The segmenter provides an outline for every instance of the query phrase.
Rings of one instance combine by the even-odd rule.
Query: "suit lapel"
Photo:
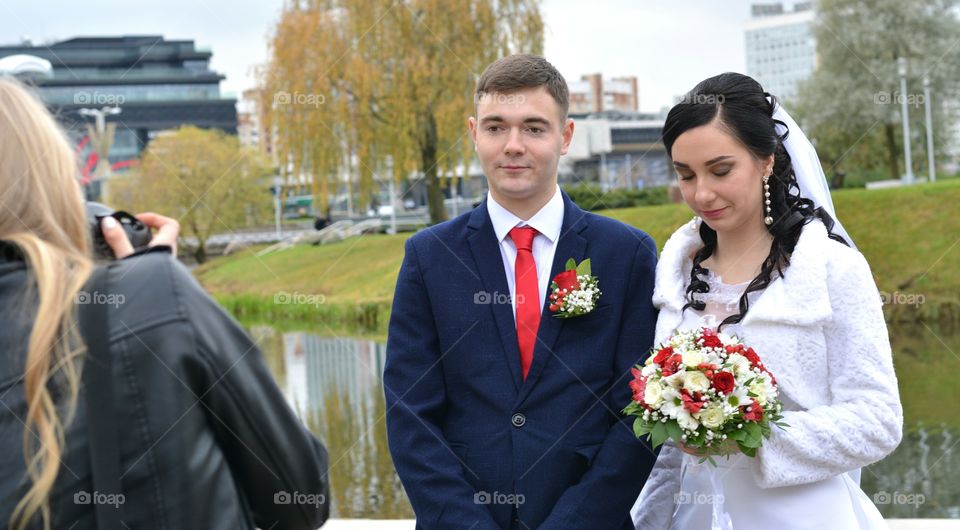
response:
[[[586,213],[574,204],[564,192],[564,217],[552,265],[550,277],[551,279],[564,270],[567,259],[574,258],[578,263],[586,258],[587,240],[580,234],[587,226]],[[536,383],[553,353],[555,345],[565,320],[554,317],[548,308],[550,300],[545,295],[544,300],[531,369],[526,380],[522,382],[517,402],[518,405],[524,400]]]
[[[468,237],[469,246],[481,278],[482,287],[488,294],[499,293],[510,293],[505,273],[500,249],[485,202],[473,210],[468,226],[474,231]],[[492,311],[493,317],[515,391],[520,389],[522,380],[515,321],[511,304],[498,303],[476,304],[479,319],[490,318],[484,311]]]

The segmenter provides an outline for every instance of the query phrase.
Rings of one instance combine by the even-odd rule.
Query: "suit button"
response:
[[[521,413],[517,413],[512,416],[512,422],[513,426],[519,428],[524,426],[526,421],[525,416]]]

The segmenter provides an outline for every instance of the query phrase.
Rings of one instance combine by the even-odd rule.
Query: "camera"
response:
[[[100,203],[90,201],[86,203],[86,212],[93,243],[93,252],[95,259],[109,261],[115,259],[113,251],[104,238],[100,225],[102,220],[106,217],[113,217],[123,229],[128,239],[131,243],[135,251],[141,250],[147,246],[152,237],[150,228],[137,218],[125,211],[116,211]]]

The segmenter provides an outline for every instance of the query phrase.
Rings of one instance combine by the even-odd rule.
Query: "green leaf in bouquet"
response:
[[[578,265],[576,266],[577,276],[584,275],[591,275],[591,265],[589,257],[583,261]]]
[[[756,448],[760,447],[762,440],[762,433],[759,425],[755,423],[748,423],[743,429],[748,433],[742,443],[749,447]]]
[[[572,258],[569,258],[565,265],[565,270],[575,270],[577,267],[576,261]]]
[[[677,424],[673,422],[668,422],[666,425],[669,437],[679,444],[683,442],[682,438],[683,434],[681,427]]]
[[[761,433],[761,434],[763,438],[767,438],[769,437],[771,433],[771,429],[770,424],[768,421],[764,421],[760,423]]]
[[[747,432],[743,429],[738,429],[728,435],[728,438],[736,441],[741,442],[745,440],[747,436]]]
[[[650,429],[649,424],[639,417],[635,419],[633,426],[633,430],[635,435],[638,439],[645,435],[650,434]]]
[[[743,445],[740,445],[740,450],[746,455],[753,458],[757,456],[756,455],[757,448],[751,447],[747,447]]]
[[[665,423],[657,421],[654,426],[651,433],[651,443],[654,448],[659,446],[665,442],[669,438],[669,433]]]

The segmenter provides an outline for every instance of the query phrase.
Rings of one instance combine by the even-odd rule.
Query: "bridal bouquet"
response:
[[[779,399],[776,379],[764,366],[756,352],[742,343],[737,337],[715,332],[708,327],[677,333],[654,351],[642,367],[638,365],[632,369],[634,379],[629,382],[634,397],[623,413],[635,416],[634,433],[638,438],[647,435],[655,448],[668,439],[705,454],[703,459],[712,461],[709,455],[722,453],[726,447],[734,442],[744,454],[754,457],[764,438],[770,437],[772,426],[787,427],[781,420],[782,405]]]

